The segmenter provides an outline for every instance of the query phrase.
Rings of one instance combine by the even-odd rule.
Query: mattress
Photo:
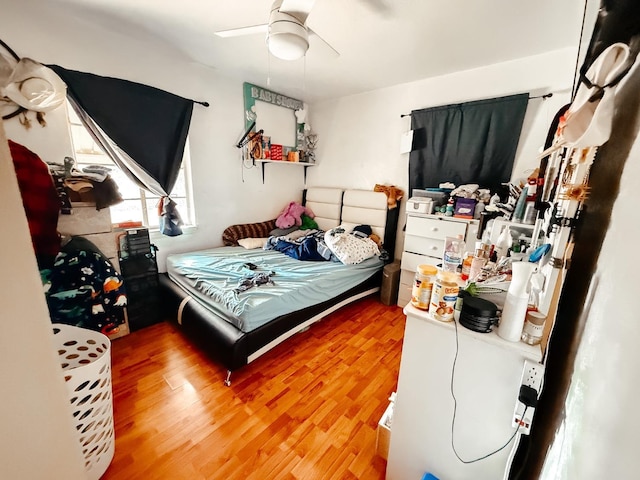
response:
[[[170,278],[205,307],[243,332],[247,333],[267,323],[277,317],[324,302],[364,282],[383,267],[383,262],[376,256],[356,265],[346,265],[336,262],[320,262],[296,260],[276,251],[248,250],[241,247],[222,247],[201,251],[170,255],[167,260],[167,273]],[[242,285],[252,285],[247,279],[260,278],[270,282],[243,289]]]

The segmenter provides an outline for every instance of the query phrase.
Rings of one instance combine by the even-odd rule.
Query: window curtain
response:
[[[159,211],[161,230],[171,236],[180,234],[180,218],[175,208],[167,209],[165,205],[173,203],[167,198],[175,184],[181,164],[191,119],[194,101],[183,98],[156,88],[124,80],[69,70],[56,65],[49,65],[66,83],[69,102],[94,139],[131,180],[141,187],[164,198]]]
[[[416,188],[438,187],[439,183],[450,182],[459,185],[471,183],[479,184],[481,188],[488,188],[495,192],[501,188],[501,184],[510,180],[515,155],[528,101],[528,94],[520,94],[511,96],[411,111],[411,127],[414,132],[413,150],[410,154],[409,165],[409,179],[410,193]]]

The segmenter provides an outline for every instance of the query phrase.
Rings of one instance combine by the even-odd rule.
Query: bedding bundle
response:
[[[375,241],[370,238],[372,234],[371,227],[367,225],[361,225],[354,228],[352,232],[348,232],[342,227],[336,227],[328,231],[314,229],[310,230],[296,230],[285,235],[273,235],[267,238],[263,248],[267,250],[274,250],[285,254],[295,259],[307,261],[337,261],[347,265],[357,264],[376,255],[380,255],[380,251]]]

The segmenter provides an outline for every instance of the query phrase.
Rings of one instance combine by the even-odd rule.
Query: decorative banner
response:
[[[281,94],[247,83],[245,83],[245,93],[247,92],[246,88],[248,87],[249,97],[254,100],[258,100],[262,101],[294,110],[299,110],[303,108],[303,102],[299,100],[287,97]]]

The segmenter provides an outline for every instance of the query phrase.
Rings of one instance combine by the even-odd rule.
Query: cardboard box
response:
[[[60,215],[58,221],[58,231],[63,235],[81,235],[111,232],[112,228],[111,218],[109,208],[97,210],[95,203],[84,202],[82,203],[72,203],[72,213],[68,215]]]

